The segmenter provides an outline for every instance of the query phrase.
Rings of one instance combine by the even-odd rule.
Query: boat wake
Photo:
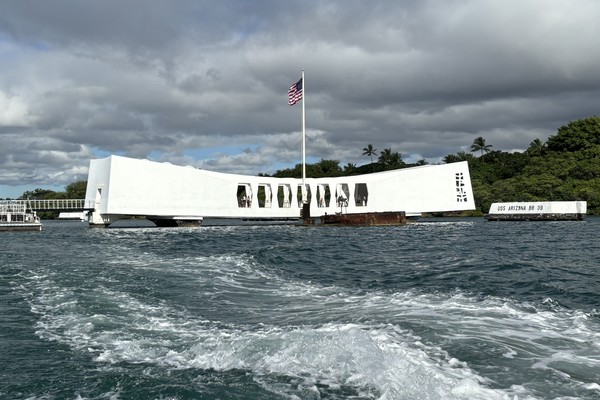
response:
[[[203,374],[211,371],[226,372],[245,371],[265,391],[291,398],[434,399],[541,399],[548,383],[555,380],[558,394],[562,385],[588,395],[600,394],[597,381],[599,341],[597,316],[545,304],[516,304],[507,299],[491,297],[482,298],[458,291],[451,293],[392,292],[355,290],[286,278],[247,255],[170,258],[141,253],[129,257],[126,267],[118,258],[102,268],[94,283],[69,282],[60,276],[64,271],[31,271],[23,276],[17,289],[37,316],[36,333],[41,339],[65,344],[75,351],[86,354],[106,369],[125,364],[154,366],[167,376],[171,371],[190,370]],[[167,285],[166,281],[185,285],[186,300]],[[522,371],[522,380],[506,371],[517,367]],[[141,277],[146,281],[132,289],[133,282]]]

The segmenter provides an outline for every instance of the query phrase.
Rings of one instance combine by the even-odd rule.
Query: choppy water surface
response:
[[[75,222],[45,222],[43,232],[2,232],[0,240],[0,397],[8,399],[523,399],[600,399],[600,244],[597,238],[600,219],[590,217],[586,222],[494,223],[478,219],[441,219],[395,227],[354,228],[285,226],[208,226],[197,229],[132,228],[96,230]]]

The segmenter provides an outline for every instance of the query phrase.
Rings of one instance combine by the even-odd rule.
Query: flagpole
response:
[[[306,177],[306,149],[305,126],[305,107],[306,87],[305,83],[304,70],[302,70],[302,106],[302,200],[303,204],[307,204]]]

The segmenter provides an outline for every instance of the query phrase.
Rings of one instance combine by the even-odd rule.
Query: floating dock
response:
[[[490,208],[489,213],[484,216],[489,221],[579,221],[584,220],[587,212],[587,201],[549,201],[547,202],[519,202],[493,203]]]

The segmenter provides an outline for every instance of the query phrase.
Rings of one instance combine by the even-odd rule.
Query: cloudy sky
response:
[[[287,105],[287,91],[305,69],[307,144],[308,162],[329,159],[361,165],[370,161],[361,151],[370,143],[377,149],[392,148],[409,163],[422,159],[438,163],[445,155],[467,149],[479,135],[496,150],[523,151],[535,137],[544,140],[569,121],[600,114],[600,2],[596,0],[371,0],[287,1],[279,0],[52,0],[0,0],[0,197],[14,197],[34,188],[60,190],[73,181],[86,179],[90,159],[116,154],[220,171],[255,175],[293,166],[301,161],[301,105]]]

